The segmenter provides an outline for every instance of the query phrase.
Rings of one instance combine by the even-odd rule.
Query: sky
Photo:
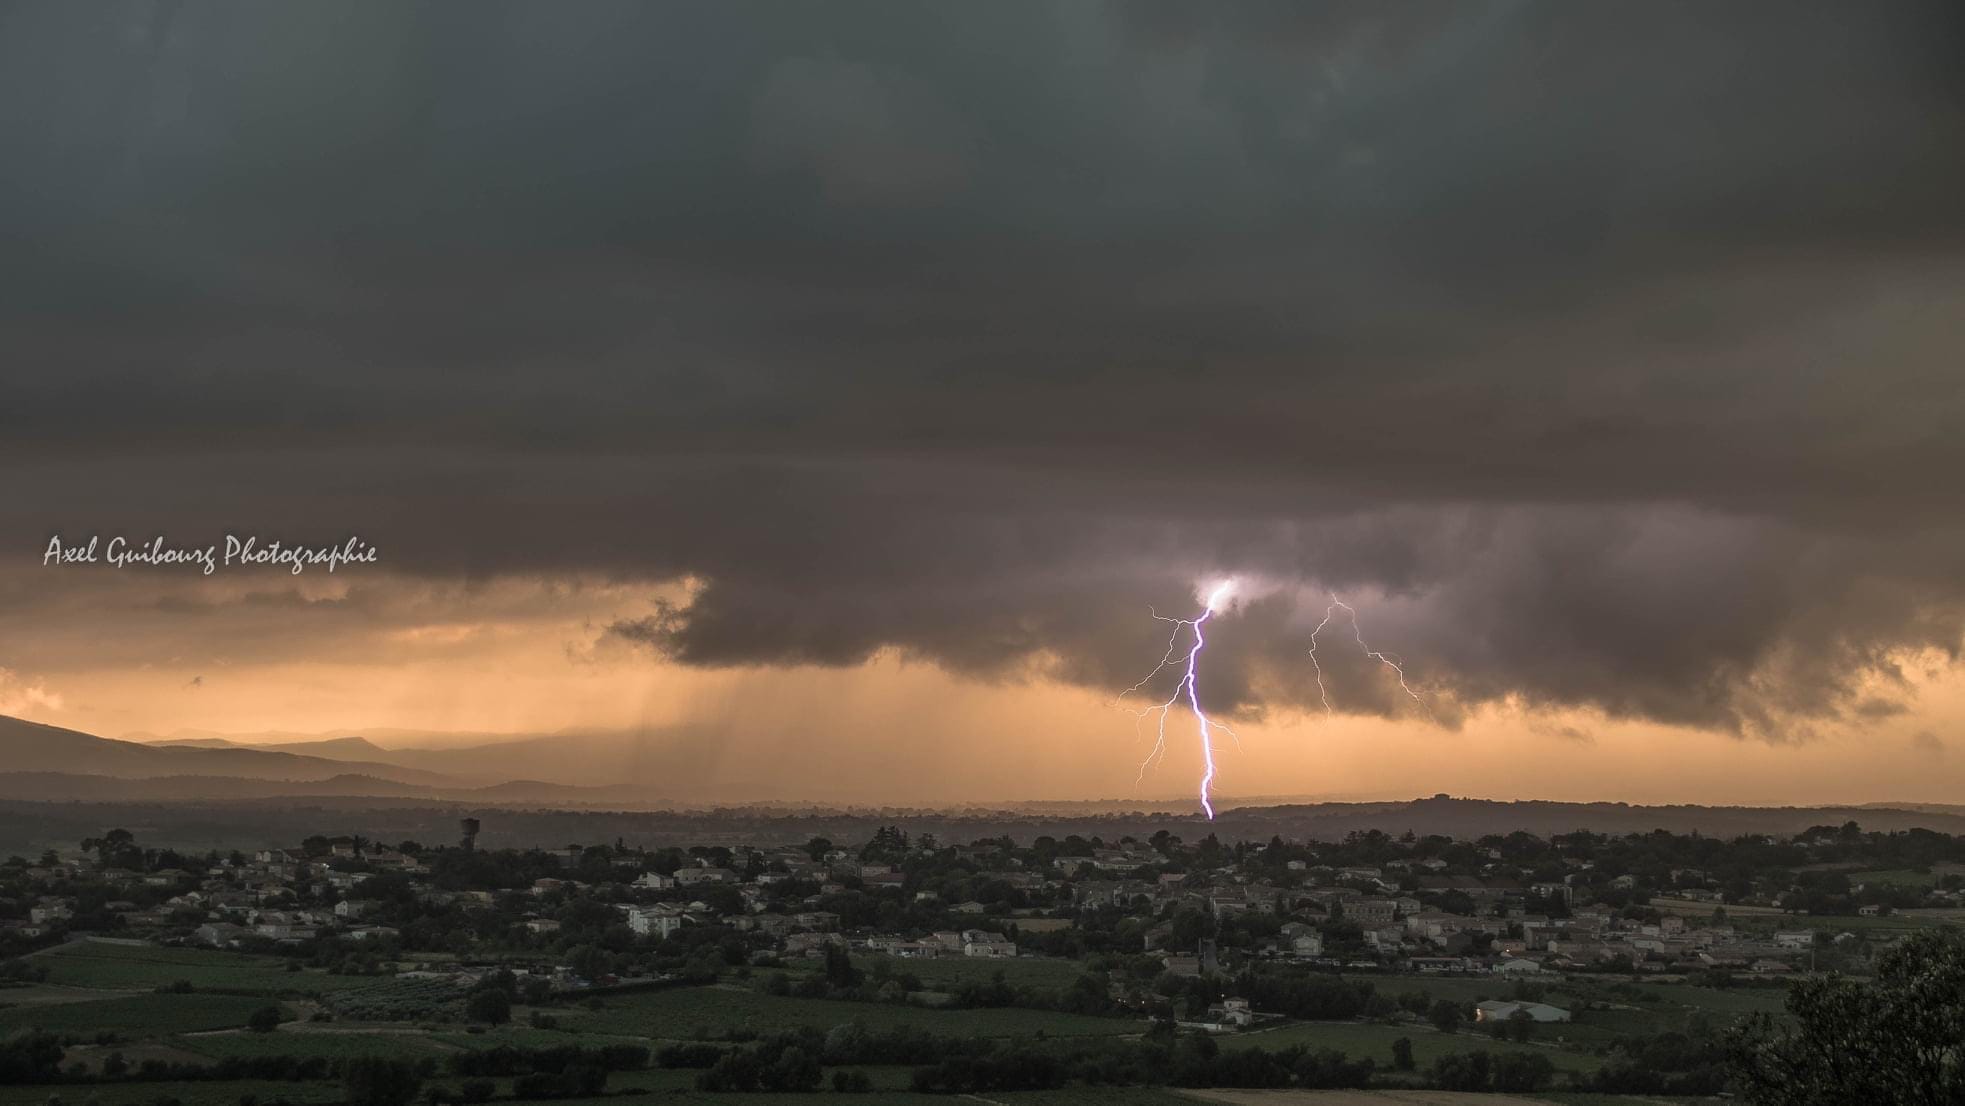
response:
[[[598,732],[675,745],[683,785],[881,801],[1186,795],[1200,766],[1190,718],[1170,717],[1168,757],[1144,771],[1137,682],[1217,583],[1235,583],[1210,623],[1199,696],[1236,734],[1218,745],[1222,793],[1771,802],[1947,800],[1965,783],[1965,365],[1965,9],[1945,3],[833,3],[74,3],[0,2],[0,484],[0,712],[104,734],[399,729],[488,733]],[[44,564],[50,539],[222,544],[225,536],[376,548],[377,563],[322,569]],[[1363,640],[1400,660],[1420,702],[1351,640],[1311,636],[1337,596],[1356,610]]]

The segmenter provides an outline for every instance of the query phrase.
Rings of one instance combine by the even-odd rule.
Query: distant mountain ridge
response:
[[[237,748],[344,759],[357,757],[386,762],[390,752],[361,736],[279,743],[244,743],[216,737],[162,739],[144,743],[152,747],[181,747],[222,749]]]
[[[164,746],[117,740],[0,715],[0,770],[11,772],[47,772],[125,778],[195,775],[264,780],[317,781],[354,772],[397,783],[439,786],[453,785],[456,781],[443,773],[377,761],[363,761],[240,747]]]
[[[320,800],[408,799],[439,803],[503,804],[648,810],[668,809],[677,805],[629,784],[603,788],[585,788],[531,781],[513,781],[481,788],[432,786],[399,782],[353,773],[316,780],[272,780],[227,776],[181,775],[133,778],[47,771],[0,771],[0,800],[42,802],[139,803],[227,803],[282,798]]]
[[[241,749],[268,752],[292,752],[354,764],[385,764],[404,769],[440,774],[455,783],[480,787],[522,779],[578,788],[613,787],[628,783],[655,787],[689,770],[693,735],[681,730],[656,728],[630,731],[566,731],[537,735],[378,730],[365,734],[339,731],[310,735],[283,732],[223,735],[207,731],[181,731],[167,737],[145,734],[129,735],[151,748]],[[397,744],[418,739],[464,742],[423,746]]]

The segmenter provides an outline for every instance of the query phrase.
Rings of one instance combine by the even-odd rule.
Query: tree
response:
[[[80,842],[81,849],[86,852],[92,851],[97,853],[100,864],[105,867],[119,866],[126,867],[140,866],[142,854],[135,846],[134,834],[124,828],[112,828],[101,837],[86,838]]]
[[[1507,1020],[1508,1036],[1515,1041],[1525,1043],[1532,1038],[1535,1025],[1533,1017],[1524,1009],[1516,1009]]]
[[[1453,1033],[1463,1018],[1458,1005],[1450,1000],[1440,999],[1433,1004],[1428,1015],[1429,1021],[1441,1033]]]
[[[347,1106],[405,1106],[415,1098],[421,1082],[414,1065],[408,1061],[374,1056],[348,1058],[343,1065],[343,1080]]]
[[[18,1084],[50,1081],[58,1075],[64,1050],[60,1036],[42,1031],[29,1031],[0,1040],[0,1084]]]
[[[467,1001],[466,1015],[470,1020],[492,1024],[502,1024],[508,1022],[511,1016],[511,998],[502,988],[487,988],[473,993]]]
[[[1453,1091],[1484,1092],[1490,1089],[1491,1056],[1483,1050],[1467,1054],[1451,1054],[1437,1058],[1430,1071],[1431,1081],[1440,1089]]]
[[[248,1022],[248,1027],[252,1032],[265,1033],[276,1031],[281,1022],[281,1010],[276,1006],[265,1006],[254,1011],[250,1016]]]
[[[1414,1069],[1415,1063],[1413,1055],[1413,1047],[1411,1039],[1406,1037],[1397,1038],[1392,1044],[1393,1064],[1395,1069],[1401,1071],[1410,1071]]]
[[[787,1092],[808,1092],[818,1090],[823,1073],[817,1059],[802,1049],[792,1047],[784,1050],[777,1060],[763,1067],[759,1074],[759,1087],[764,1091]]]
[[[844,946],[835,942],[829,942],[825,945],[824,956],[824,973],[827,984],[836,989],[850,989],[860,982],[860,972],[854,967]]]
[[[1796,981],[1788,992],[1787,1009],[1793,1024],[1779,1027],[1769,1015],[1754,1015],[1728,1036],[1729,1058],[1740,1093],[1753,1106],[1806,1106],[1836,1102],[1886,1102],[1903,1106],[1952,1106],[1965,1101],[1965,933],[1954,931],[1917,933],[1878,959],[1874,981],[1862,982],[1834,976]]]
[[[1553,1078],[1554,1066],[1548,1057],[1535,1052],[1501,1052],[1491,1060],[1492,1082],[1493,1089],[1498,1092],[1532,1093],[1544,1089]]]

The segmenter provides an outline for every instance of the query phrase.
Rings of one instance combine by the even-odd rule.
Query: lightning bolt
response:
[[[1431,717],[1435,717],[1428,703],[1409,686],[1401,661],[1395,656],[1371,649],[1363,638],[1355,609],[1332,593],[1324,617],[1310,635],[1309,654],[1315,673],[1321,700],[1328,717],[1334,714],[1318,659],[1318,637],[1331,621],[1336,611],[1341,608],[1347,615],[1353,630],[1354,640],[1365,656],[1377,661],[1394,673],[1401,689]]]
[[[1123,693],[1121,697],[1138,691],[1169,667],[1182,666],[1182,674],[1167,700],[1133,713],[1140,719],[1157,714],[1156,743],[1139,769],[1142,779],[1147,767],[1166,755],[1166,727],[1168,717],[1183,699],[1196,719],[1203,761],[1203,773],[1199,783],[1199,802],[1210,821],[1216,816],[1211,800],[1211,788],[1216,774],[1212,730],[1219,729],[1235,737],[1233,729],[1208,718],[1198,701],[1197,674],[1200,655],[1206,643],[1203,628],[1229,593],[1232,582],[1225,582],[1216,586],[1206,599],[1203,611],[1193,619],[1176,619],[1154,614],[1155,619],[1173,624],[1166,651],[1161,661],[1149,675]],[[1183,659],[1177,659],[1182,637],[1191,634],[1192,642]]]

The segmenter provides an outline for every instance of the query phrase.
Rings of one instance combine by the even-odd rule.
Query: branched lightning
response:
[[[1336,610],[1341,609],[1346,613],[1353,628],[1354,639],[1365,656],[1377,661],[1394,672],[1401,689],[1432,718],[1434,714],[1426,701],[1409,686],[1401,661],[1395,656],[1371,649],[1363,638],[1355,609],[1332,594],[1324,616],[1310,636],[1309,653],[1321,699],[1328,717],[1334,714],[1318,660],[1318,637],[1332,619]]]
[[[1142,779],[1146,769],[1166,754],[1166,726],[1168,715],[1184,700],[1197,721],[1204,770],[1199,785],[1199,801],[1208,818],[1214,817],[1210,791],[1216,772],[1211,731],[1219,729],[1240,740],[1229,727],[1208,717],[1198,701],[1197,672],[1200,655],[1206,643],[1203,628],[1230,590],[1230,583],[1221,583],[1210,593],[1200,614],[1193,619],[1174,619],[1154,613],[1153,618],[1173,624],[1166,652],[1154,670],[1121,696],[1137,692],[1167,668],[1183,663],[1177,657],[1184,631],[1191,632],[1192,644],[1185,654],[1182,675],[1167,700],[1135,712],[1137,719],[1157,714],[1155,745],[1140,766]]]
[[[1172,668],[1180,675],[1167,698],[1132,712],[1137,724],[1150,717],[1155,721],[1154,743],[1139,768],[1139,778],[1167,755],[1167,718],[1183,705],[1197,722],[1203,768],[1198,790],[1201,807],[1209,819],[1215,818],[1211,789],[1216,775],[1213,735],[1216,730],[1227,733],[1239,743],[1239,736],[1227,725],[1208,716],[1200,705],[1197,682],[1200,657],[1206,643],[1204,628],[1231,591],[1231,582],[1218,585],[1208,594],[1201,612],[1193,618],[1172,618],[1152,612],[1153,619],[1170,624],[1171,630],[1162,658],[1146,677],[1120,694],[1121,699],[1146,689],[1163,672]],[[1364,638],[1356,610],[1332,593],[1323,617],[1309,636],[1309,651],[1320,697],[1328,717],[1335,714],[1318,656],[1320,636],[1341,611],[1351,624],[1355,643],[1364,656],[1392,671],[1401,690],[1432,718],[1434,713],[1424,698],[1410,686],[1400,657],[1371,648]]]

